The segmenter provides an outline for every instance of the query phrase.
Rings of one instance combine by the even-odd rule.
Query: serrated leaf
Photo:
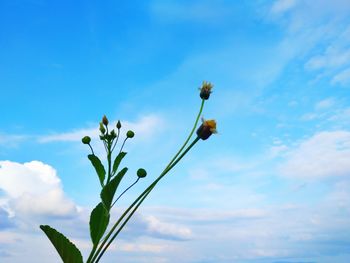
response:
[[[104,181],[106,173],[105,169],[102,163],[99,158],[96,155],[90,154],[89,153],[88,158],[91,162],[95,169],[100,181],[100,183],[103,188],[104,185]]]
[[[115,174],[118,169],[119,166],[122,160],[125,156],[128,153],[124,152],[120,152],[116,157],[113,164],[113,170],[112,168],[113,173],[111,174]]]
[[[103,188],[101,192],[101,198],[103,202],[108,211],[110,209],[115,193],[118,187],[120,182],[127,171],[129,169],[125,167],[105,186]]]
[[[53,245],[56,249],[64,263],[83,263],[83,258],[80,251],[79,250],[71,241],[62,234],[53,228],[47,225],[40,225],[40,227],[44,232],[47,236]]]
[[[109,222],[110,217],[109,213],[101,202],[94,208],[92,212],[91,211],[89,226],[90,224],[90,233],[91,239],[94,245],[97,245],[105,232]]]

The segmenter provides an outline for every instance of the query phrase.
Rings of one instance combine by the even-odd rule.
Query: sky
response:
[[[91,247],[88,225],[90,212],[99,201],[100,184],[88,159],[89,148],[80,142],[84,135],[92,136],[92,146],[103,161],[103,147],[98,138],[98,124],[105,113],[113,126],[120,119],[123,137],[128,129],[135,131],[135,137],[127,141],[124,149],[128,153],[122,163],[130,169],[119,187],[123,190],[135,181],[137,168],[144,167],[149,173],[119,201],[112,217],[116,221],[121,212],[158,176],[185,140],[192,127],[201,103],[198,89],[205,80],[214,84],[213,92],[204,107],[202,118],[216,120],[218,133],[198,143],[184,158],[156,187],[107,253],[103,262],[226,263],[231,262],[254,263],[350,263],[350,2],[346,0],[273,0],[240,1],[218,0],[80,1],[15,0],[0,2],[0,259],[4,263],[60,262],[59,256],[39,228],[39,224],[48,224],[63,233],[78,246],[86,260]]]

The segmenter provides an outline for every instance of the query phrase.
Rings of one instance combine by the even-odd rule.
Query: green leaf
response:
[[[44,232],[47,236],[53,245],[56,249],[64,263],[83,263],[83,259],[81,253],[77,247],[62,234],[60,233],[56,230],[47,225],[40,225],[40,227]]]
[[[95,247],[97,245],[105,232],[109,222],[110,217],[109,213],[101,202],[92,210],[90,217],[90,234],[92,241]]]
[[[112,174],[115,174],[118,169],[118,168],[120,164],[120,163],[127,153],[125,152],[120,152],[116,157],[113,164],[113,168],[112,172],[113,170]]]
[[[102,188],[104,185],[104,181],[106,173],[105,169],[102,163],[99,158],[96,155],[90,154],[89,153],[88,158],[91,162],[95,169],[100,181]]]
[[[109,210],[110,208],[116,191],[120,182],[127,171],[129,169],[125,167],[102,189],[101,194],[101,198],[103,202],[103,203],[109,212]]]

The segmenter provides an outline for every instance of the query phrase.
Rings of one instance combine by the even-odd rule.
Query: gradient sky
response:
[[[200,141],[176,168],[155,189],[106,256],[104,262],[226,263],[231,262],[318,263],[350,263],[350,2],[346,0],[276,0],[238,1],[220,0],[80,1],[15,0],[0,2],[0,261],[4,263],[60,262],[58,255],[38,226],[49,223],[76,243],[86,257],[91,246],[88,229],[89,212],[99,201],[99,182],[86,157],[90,150],[79,142],[84,135],[92,136],[97,155],[104,152],[97,138],[98,122],[105,113],[113,124],[121,119],[124,133],[131,128],[137,134],[125,147],[128,154],[124,162],[130,169],[121,187],[125,188],[136,179],[135,172],[140,167],[146,168],[149,174],[119,202],[114,218],[159,174],[187,136],[200,106],[198,88],[204,80],[214,83],[214,90],[204,109],[203,117],[217,120],[219,133],[206,141]]]

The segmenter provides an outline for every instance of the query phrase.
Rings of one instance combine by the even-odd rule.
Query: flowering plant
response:
[[[107,231],[110,221],[110,211],[118,200],[122,197],[125,192],[138,182],[140,178],[144,178],[147,174],[146,170],[142,168],[138,169],[137,174],[137,180],[125,190],[115,198],[119,184],[127,172],[128,168],[126,167],[119,169],[121,162],[127,153],[122,150],[127,140],[133,138],[135,134],[132,130],[127,131],[126,136],[117,154],[115,154],[115,149],[120,137],[121,124],[119,120],[116,125],[117,131],[110,129],[109,122],[105,115],[99,125],[100,137],[105,149],[107,157],[107,170],[98,156],[96,156],[90,143],[92,138],[86,136],[82,138],[82,143],[89,146],[91,153],[88,157],[97,174],[101,188],[100,196],[101,200],[91,212],[89,224],[92,244],[92,249],[85,263],[95,263],[99,262],[106,251],[133,215],[138,208],[159,182],[189,151],[200,139],[205,140],[209,138],[213,133],[216,133],[216,124],[215,120],[206,120],[202,119],[202,123],[196,131],[197,137],[190,143],[189,143],[196,128],[200,117],[202,113],[205,101],[208,100],[212,91],[212,84],[204,81],[200,90],[201,106],[193,127],[188,137],[180,149],[167,165],[163,171],[134,201],[124,212],[116,222]],[[41,225],[40,227],[56,249],[64,263],[84,263],[81,251],[67,238],[62,234],[53,228],[47,225]],[[112,161],[113,155],[115,155],[113,162]]]

